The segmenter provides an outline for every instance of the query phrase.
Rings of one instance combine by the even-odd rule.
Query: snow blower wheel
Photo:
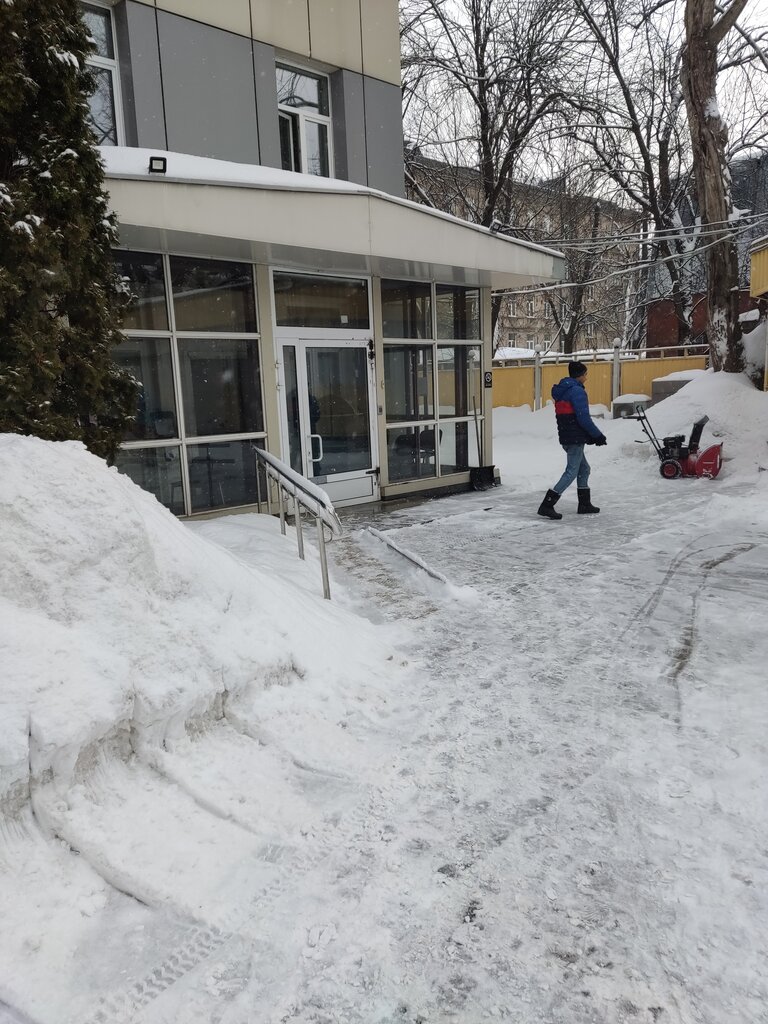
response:
[[[681,464],[675,459],[668,458],[660,462],[660,475],[666,479],[677,479],[682,475],[683,471]]]

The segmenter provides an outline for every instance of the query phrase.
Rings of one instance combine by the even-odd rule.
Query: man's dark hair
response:
[[[578,378],[584,376],[587,372],[587,368],[585,364],[579,361],[569,361],[568,368],[569,376],[573,378]]]

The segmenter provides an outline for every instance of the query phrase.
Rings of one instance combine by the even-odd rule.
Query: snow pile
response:
[[[367,623],[322,601],[317,566],[302,566],[306,579],[288,580],[246,565],[191,531],[142,490],[75,443],[53,443],[12,435],[0,436],[0,562],[3,581],[0,602],[0,657],[6,706],[0,726],[0,795],[24,801],[31,779],[53,781],[61,793],[71,782],[77,760],[89,744],[109,742],[125,753],[145,747],[166,750],[184,736],[187,723],[224,701],[249,700],[273,684],[303,680],[306,702],[339,698],[347,681],[365,679],[369,691],[382,676],[389,652]],[[282,542],[293,565],[296,545],[278,536],[269,537],[273,548]],[[365,695],[375,705],[375,691]]]
[[[760,379],[765,372],[766,354],[768,347],[768,322],[761,322],[751,332],[743,337],[745,360],[745,370],[750,377]]]

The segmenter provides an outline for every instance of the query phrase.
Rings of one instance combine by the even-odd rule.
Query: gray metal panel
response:
[[[368,169],[368,185],[400,197],[404,196],[404,172],[401,91],[398,87],[364,75],[365,119],[365,129]]]
[[[153,7],[128,0],[114,8],[126,142],[130,146],[167,149],[156,20],[156,13]]]
[[[334,177],[366,185],[368,180],[365,139],[365,127],[363,81],[362,75],[346,70],[339,70],[330,76],[331,86],[331,105],[333,120],[334,160]]]
[[[258,127],[258,137],[261,165],[281,168],[281,161],[277,104],[276,77],[275,69],[276,59],[274,46],[253,40],[253,61]]]
[[[169,150],[239,162],[258,163],[259,157],[257,135],[256,110],[251,41],[240,36],[158,10],[157,15]]]

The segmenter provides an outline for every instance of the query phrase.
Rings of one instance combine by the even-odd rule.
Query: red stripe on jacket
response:
[[[572,403],[569,401],[560,400],[555,402],[555,409],[556,415],[563,415],[574,414],[574,409]]]

